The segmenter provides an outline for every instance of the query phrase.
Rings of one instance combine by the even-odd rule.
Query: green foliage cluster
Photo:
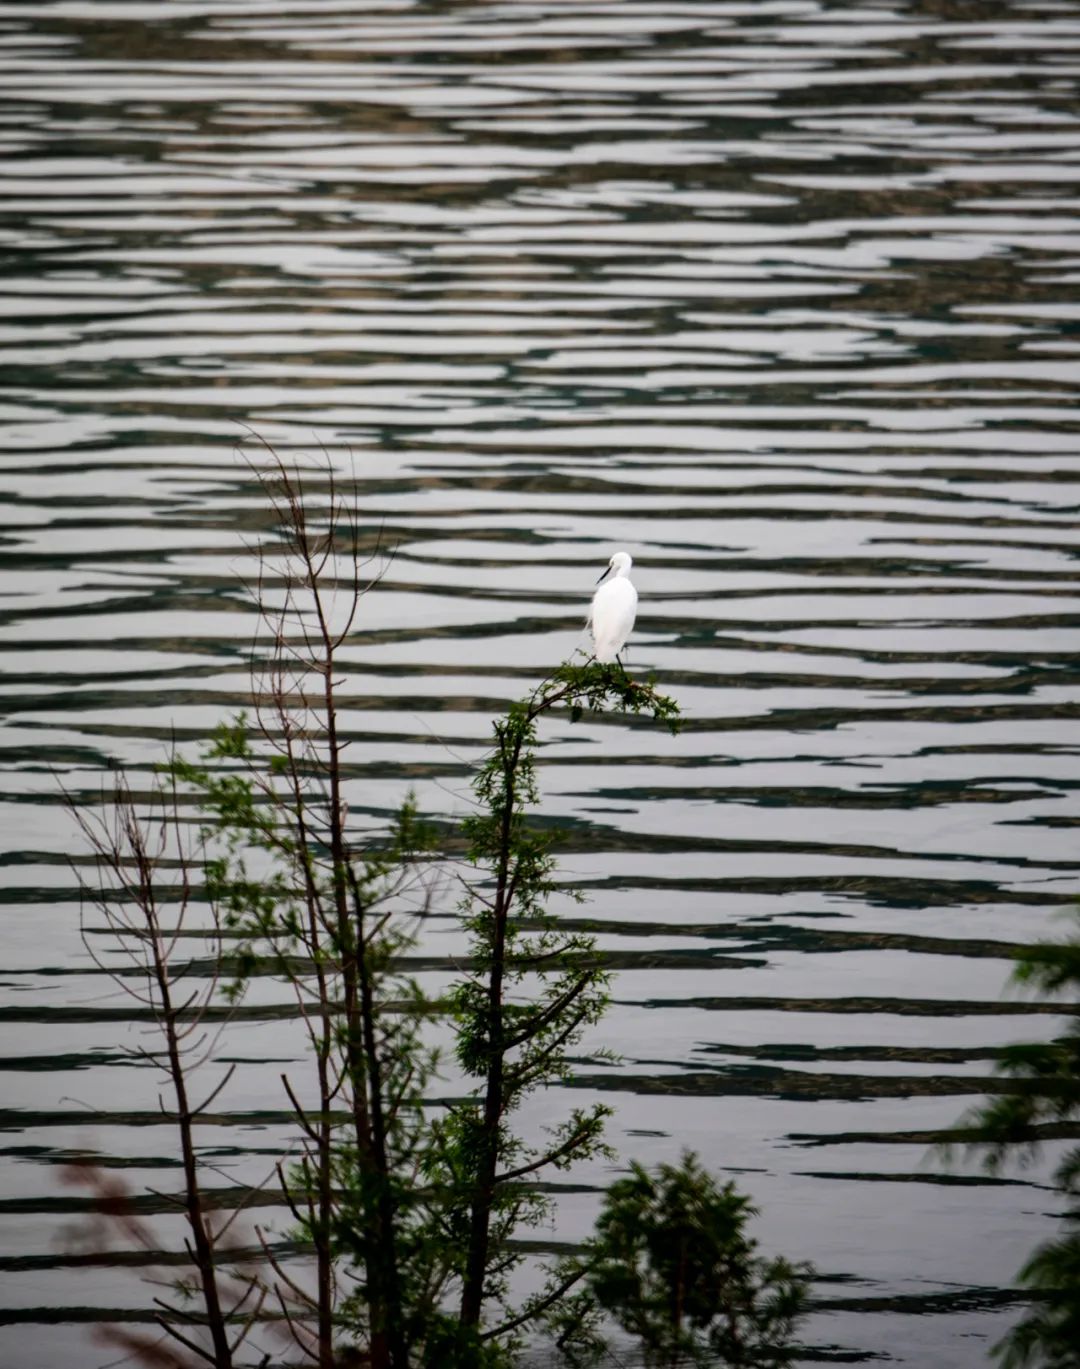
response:
[[[494,747],[473,781],[478,809],[463,822],[469,865],[483,877],[471,880],[461,911],[468,935],[471,969],[453,991],[457,1059],[467,1075],[479,1080],[475,1098],[452,1108],[437,1132],[458,1188],[472,1192],[468,1213],[458,1214],[467,1259],[463,1271],[462,1323],[476,1324],[482,1304],[493,1299],[519,1324],[522,1315],[505,1308],[509,1276],[521,1257],[511,1253],[510,1236],[520,1226],[537,1226],[550,1218],[552,1200],[529,1182],[544,1169],[562,1170],[601,1151],[606,1105],[577,1110],[550,1130],[543,1146],[528,1146],[508,1127],[508,1120],[528,1095],[567,1077],[569,1055],[586,1029],[598,1021],[607,1005],[607,979],[591,936],[565,930],[545,910],[554,886],[550,837],[529,823],[530,810],[540,801],[535,776],[538,719],[558,708],[569,708],[571,719],[616,707],[676,726],[678,707],[650,685],[632,682],[618,666],[567,663],[494,723]],[[532,1304],[537,1310],[550,1304],[551,1285]],[[557,1288],[560,1271],[551,1270]]]
[[[648,1369],[675,1369],[679,1366],[765,1367],[789,1364],[794,1355],[793,1333],[806,1308],[810,1266],[761,1257],[745,1226],[757,1209],[730,1182],[720,1186],[691,1152],[685,1152],[679,1165],[662,1164],[654,1174],[635,1163],[628,1177],[615,1182],[608,1190],[593,1238],[587,1244],[582,1258],[587,1286],[597,1305],[640,1343]]]
[[[258,750],[246,715],[219,728],[200,765],[174,758],[173,775],[197,794],[207,821],[200,833],[210,853],[203,870],[208,898],[221,910],[221,925],[233,941],[227,996],[236,1002],[256,974],[269,974],[293,986],[313,1050],[319,1078],[319,1110],[302,1109],[289,1079],[284,1081],[304,1136],[303,1154],[280,1177],[301,1238],[313,1245],[322,1266],[324,1351],[344,1336],[358,1344],[377,1343],[386,1364],[402,1364],[440,1318],[438,1304],[450,1275],[442,1239],[434,1229],[431,1204],[422,1199],[415,1179],[426,1165],[430,1137],[422,1109],[425,1091],[438,1066],[438,1054],[422,1041],[428,1005],[417,983],[397,967],[413,944],[424,895],[417,868],[428,853],[429,835],[408,798],[379,846],[346,850],[317,756],[308,745],[300,752]],[[347,1274],[348,1291],[332,1301],[339,1274]]]
[[[296,1106],[306,1141],[305,1154],[282,1178],[302,1236],[320,1253],[335,1283],[347,1274],[350,1289],[329,1307],[327,1340],[337,1354],[343,1341],[393,1369],[496,1369],[514,1364],[524,1336],[547,1327],[568,1360],[580,1364],[608,1352],[595,1324],[605,1314],[641,1341],[650,1366],[716,1362],[744,1366],[783,1364],[789,1334],[803,1308],[806,1271],[759,1259],[743,1227],[754,1209],[728,1185],[720,1189],[690,1156],[652,1180],[640,1167],[614,1186],[586,1257],[552,1262],[543,1289],[518,1306],[511,1297],[511,1275],[522,1260],[520,1233],[551,1220],[553,1202],[536,1178],[604,1152],[605,1105],[574,1109],[536,1144],[516,1133],[512,1117],[529,1095],[568,1077],[570,1054],[607,1006],[607,977],[592,936],[564,928],[545,909],[556,882],[550,835],[530,821],[539,799],[536,769],[539,721],[557,710],[574,719],[615,709],[677,727],[678,707],[650,684],[633,681],[617,665],[566,663],[493,724],[493,747],[473,779],[476,808],[463,822],[468,875],[459,911],[468,939],[467,967],[444,1001],[434,1004],[396,966],[416,942],[417,922],[398,907],[432,852],[410,797],[381,846],[357,850],[336,827],[324,754],[295,723],[278,729],[294,741],[258,748],[245,715],[219,729],[201,764],[173,760],[173,777],[197,794],[205,816],[206,886],[236,944],[228,993],[235,999],[257,971],[283,977],[296,988],[320,1068],[323,1110],[319,1117]],[[423,1099],[439,1060],[422,1042],[423,1023],[449,1013],[457,1061],[475,1088],[431,1117]]]
[[[610,714],[678,727],[678,705],[616,664],[566,662],[494,723],[492,747],[473,779],[474,810],[461,825],[467,853],[458,913],[469,944],[458,980],[438,1003],[401,969],[441,888],[431,878],[444,860],[409,797],[379,841],[359,840],[350,823],[339,709],[340,655],[363,597],[358,521],[329,480],[326,503],[314,514],[294,473],[279,462],[264,483],[281,535],[280,608],[270,608],[269,553],[264,553],[256,599],[269,633],[269,653],[253,665],[252,710],[219,729],[198,763],[174,756],[143,813],[122,777],[108,805],[115,818],[77,816],[103,870],[102,887],[88,891],[138,976],[137,1000],[156,1017],[164,1049],[142,1053],[169,1077],[183,1162],[192,1277],[178,1279],[179,1305],[159,1301],[163,1329],[201,1362],[228,1369],[271,1303],[305,1361],[327,1369],[355,1362],[377,1369],[511,1369],[526,1338],[544,1334],[574,1366],[610,1361],[606,1326],[635,1339],[649,1369],[704,1365],[759,1369],[789,1364],[812,1270],[761,1255],[745,1228],[755,1209],[732,1184],[719,1184],[691,1153],[652,1174],[637,1164],[608,1191],[594,1235],[575,1257],[550,1262],[542,1290],[520,1302],[512,1294],[523,1232],[550,1221],[554,1207],[544,1180],[606,1150],[604,1105],[572,1109],[537,1141],[514,1127],[523,1101],[569,1077],[573,1053],[608,1005],[608,978],[593,938],[552,918],[547,903],[557,887],[550,835],[536,824],[538,727],[548,714],[577,720]],[[191,1102],[188,1074],[213,1055],[202,1028],[219,987],[235,1003],[257,974],[291,986],[311,1050],[316,1085],[299,1091],[282,1075],[300,1135],[296,1154],[277,1171],[295,1229],[314,1256],[314,1289],[299,1284],[263,1239],[269,1276],[226,1267],[229,1225],[212,1219],[195,1130],[236,1066],[199,1102]],[[1033,1158],[1041,1141],[1068,1135],[1080,1118],[1080,1010],[1059,1040],[1005,1047],[996,1066],[1008,1086],[968,1118],[990,1169]],[[1036,1249],[1019,1276],[1033,1303],[996,1350],[1004,1369],[1080,1369],[1080,1146],[1072,1145],[1056,1164],[1054,1183],[1065,1204],[1059,1233]],[[1080,1004],[1080,913],[1073,938],[1020,951],[1015,982]],[[175,954],[201,872],[213,971],[202,993],[183,984],[193,966]],[[462,1097],[430,1105],[441,1059],[426,1037],[431,1021],[449,1024],[453,1052],[468,1085]],[[113,1339],[149,1363],[186,1364],[173,1349],[121,1332]],[[185,834],[182,795],[193,796],[203,815],[195,850]],[[201,1324],[210,1350],[190,1339]]]
[[[500,1369],[515,1364],[524,1339],[547,1331],[569,1358],[602,1351],[598,1320],[610,1314],[666,1366],[709,1350],[738,1365],[783,1363],[778,1347],[801,1309],[801,1272],[759,1260],[742,1227],[752,1209],[730,1186],[718,1189],[692,1158],[652,1180],[640,1169],[616,1188],[586,1259],[552,1260],[542,1290],[522,1301],[513,1295],[523,1233],[550,1220],[554,1206],[543,1181],[605,1150],[603,1105],[572,1109],[537,1138],[521,1135],[516,1118],[526,1098],[569,1077],[572,1054],[607,1007],[609,981],[593,938],[560,923],[547,909],[557,882],[549,835],[536,824],[538,731],[544,717],[618,716],[678,727],[676,702],[613,664],[567,662],[494,722],[491,750],[473,777],[474,810],[461,825],[467,851],[458,912],[468,943],[462,970],[446,996],[433,1002],[401,968],[434,905],[445,897],[444,861],[408,798],[383,838],[358,837],[348,811],[340,657],[367,589],[360,572],[358,520],[332,484],[316,512],[293,471],[279,461],[264,482],[281,542],[263,553],[257,593],[267,649],[253,664],[252,710],[220,728],[198,762],[173,757],[164,786],[192,797],[201,812],[199,861],[217,944],[216,978],[234,1003],[258,975],[290,986],[310,1046],[315,1078],[300,1089],[282,1075],[298,1129],[298,1149],[277,1174],[298,1235],[313,1254],[314,1286],[299,1282],[263,1239],[270,1274],[258,1284],[258,1309],[270,1298],[306,1362],[333,1369],[349,1356],[376,1369]],[[427,1039],[432,1021],[448,1026],[465,1093],[433,1107],[429,1094],[441,1060]],[[187,1192],[193,1227],[212,1234],[193,1140]],[[226,1335],[206,1361],[234,1369]],[[171,1067],[176,1098],[184,1099],[185,1064],[178,1056]],[[189,1134],[200,1115],[178,1102]],[[209,1244],[199,1272],[207,1283],[214,1257]],[[132,806],[126,834],[141,830]],[[177,859],[190,885],[189,857]],[[111,854],[123,868],[122,839]]]
[[[219,729],[199,764],[174,758],[171,778],[196,794],[204,815],[205,887],[234,943],[228,994],[238,999],[255,973],[271,973],[294,985],[320,1069],[320,1113],[303,1110],[287,1082],[305,1138],[304,1155],[282,1178],[300,1233],[321,1257],[327,1291],[347,1274],[349,1291],[332,1302],[326,1293],[324,1344],[374,1345],[373,1360],[391,1367],[511,1364],[525,1334],[543,1322],[582,1276],[577,1264],[554,1262],[541,1291],[519,1306],[511,1298],[511,1276],[524,1257],[515,1237],[550,1220],[553,1203],[536,1179],[603,1152],[604,1105],[574,1109],[537,1143],[524,1140],[511,1121],[529,1094],[567,1078],[570,1054],[607,1006],[607,977],[591,936],[565,929],[545,909],[555,881],[550,836],[530,821],[539,797],[535,770],[540,718],[559,709],[574,719],[615,709],[677,726],[677,705],[649,684],[631,681],[619,666],[566,663],[493,724],[493,748],[473,780],[476,809],[462,823],[468,872],[459,911],[468,939],[467,968],[443,1002],[432,1003],[396,966],[416,942],[418,919],[401,911],[432,852],[410,797],[381,845],[355,849],[340,799],[340,757],[326,740],[334,699],[320,699],[321,719],[298,714],[295,701],[275,697],[274,729],[243,715]],[[424,1101],[439,1058],[423,1044],[423,1023],[449,1013],[458,1063],[475,1088],[433,1116]]]
[[[965,1119],[979,1131],[978,1144],[986,1148],[985,1166],[996,1174],[1012,1156],[1027,1164],[1035,1158],[1041,1141],[1080,1119],[1080,1017],[1074,1010],[1080,1009],[1080,913],[1073,913],[1077,926],[1069,940],[1032,945],[1018,951],[1013,983],[1073,1003],[1074,1014],[1064,1035],[1052,1042],[1015,1044],[999,1050],[995,1070],[1010,1081],[1009,1090],[994,1097]],[[1004,1369],[1019,1369],[1036,1365],[1048,1369],[1080,1369],[1080,1144],[1066,1149],[1052,1178],[1065,1203],[1059,1234],[1036,1249],[1019,1273],[1020,1282],[1033,1293],[1032,1306],[994,1350]]]

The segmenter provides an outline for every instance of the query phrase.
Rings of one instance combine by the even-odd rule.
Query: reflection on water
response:
[[[901,1364],[975,1366],[1006,1324],[1014,1273],[1054,1208],[1039,1171],[1007,1184],[926,1164],[926,1147],[983,1088],[993,1046],[1054,1031],[1056,1016],[1000,994],[1011,945],[1044,933],[1078,885],[1076,436],[1080,17],[1057,3],[567,3],[397,4],[192,0],[166,7],[123,0],[15,1],[0,17],[2,238],[3,656],[3,1127],[0,1359],[21,1369],[61,1369],[105,1314],[145,1315],[148,1294],[118,1256],[65,1256],[62,1232],[75,1203],[55,1175],[72,1148],[98,1149],[141,1187],[169,1188],[152,1081],[123,1052],[138,1039],[132,1012],[85,957],[58,783],[93,796],[110,764],[152,765],[170,736],[195,741],[243,700],[252,620],[236,567],[267,516],[234,444],[246,423],[287,453],[319,450],[355,478],[371,544],[397,549],[348,662],[356,813],[375,826],[412,783],[429,812],[457,813],[491,713],[577,644],[591,581],[616,546],[632,552],[643,601],[630,661],[679,696],[689,723],[677,739],[636,727],[551,727],[543,776],[548,816],[561,825],[564,869],[592,894],[571,916],[598,930],[617,970],[615,1006],[596,1039],[624,1054],[617,1069],[583,1059],[576,1086],[611,1098],[618,1150],[651,1163],[689,1144],[746,1185],[763,1207],[762,1239],[822,1271],[813,1343]],[[255,1177],[289,1131],[277,1074],[298,1052],[286,1009],[272,989],[256,993],[236,1028],[241,1070],[216,1142],[230,1183]],[[599,1166],[564,1200],[561,1239],[584,1232],[607,1174]],[[434,985],[446,975],[446,931],[419,964]]]

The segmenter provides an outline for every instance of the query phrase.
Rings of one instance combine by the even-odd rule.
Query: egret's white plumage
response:
[[[606,663],[617,659],[631,632],[634,624],[638,599],[637,591],[629,578],[633,560],[626,552],[617,552],[611,557],[608,568],[600,578],[603,582],[594,594],[588,624],[593,637],[595,660]]]

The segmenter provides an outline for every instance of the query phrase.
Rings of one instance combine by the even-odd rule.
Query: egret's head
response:
[[[599,578],[598,583],[606,578],[612,573],[615,577],[628,575],[632,566],[632,558],[626,552],[617,552],[611,557],[607,568]]]

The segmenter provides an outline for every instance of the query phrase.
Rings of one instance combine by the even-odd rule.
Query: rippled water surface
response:
[[[170,740],[191,746],[244,701],[252,620],[236,559],[268,518],[236,445],[246,423],[284,452],[355,478],[364,524],[397,550],[350,649],[345,690],[358,813],[378,824],[412,783],[429,813],[458,814],[492,714],[578,645],[591,583],[614,548],[633,554],[642,602],[629,663],[678,697],[688,718],[680,736],[616,724],[551,727],[542,774],[547,813],[562,825],[561,865],[592,897],[574,916],[595,927],[617,967],[615,1005],[591,1044],[623,1052],[618,1068],[585,1059],[562,1107],[603,1090],[619,1154],[653,1163],[692,1145],[761,1203],[761,1240],[820,1269],[808,1339],[819,1352],[938,1369],[979,1365],[1014,1313],[1015,1272],[1056,1211],[1042,1168],[999,1183],[928,1160],[928,1144],[982,1092],[995,1045],[1050,1034],[1062,1019],[1001,991],[1012,945],[1044,934],[1078,890],[1077,284],[1080,280],[1080,8],[1074,3],[817,3],[807,0],[437,3],[276,0],[15,0],[0,11],[2,326],[2,826],[0,1362],[15,1369],[63,1369],[84,1359],[93,1322],[146,1312],[150,1293],[118,1253],[75,1259],[67,1232],[78,1200],[56,1177],[72,1150],[96,1149],[140,1187],[176,1187],[152,1079],[125,1052],[140,1040],[123,997],[92,966],[80,942],[74,835],[57,790],[95,796],[113,764],[148,768]],[[278,1075],[296,1056],[264,992],[233,1045],[243,1063],[220,1130],[227,1175],[248,1179],[288,1134]],[[564,1197],[559,1238],[582,1235],[611,1172],[597,1165]]]

